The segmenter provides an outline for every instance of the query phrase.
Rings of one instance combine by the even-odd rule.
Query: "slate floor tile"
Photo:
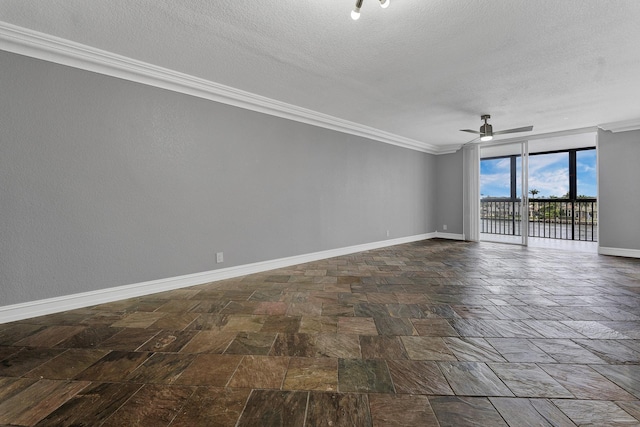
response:
[[[358,335],[336,334],[318,334],[315,341],[316,347],[316,357],[345,358],[362,358]]]
[[[69,349],[63,353],[39,366],[39,367],[25,374],[25,377],[53,379],[71,379],[103,357],[109,352],[107,350],[93,349]]]
[[[372,427],[372,422],[369,407],[369,402],[367,394],[341,393],[310,392],[309,397],[306,421],[305,425],[323,427],[349,427],[353,426]]]
[[[454,394],[446,379],[439,368],[436,362],[430,361],[398,360],[388,360],[387,363],[396,393],[403,394],[445,395],[452,395]]]
[[[359,317],[339,317],[337,325],[338,329],[338,333],[343,334],[366,335],[378,335],[375,323],[373,318]]]
[[[496,427],[507,426],[503,419],[487,398],[483,397],[470,397],[445,396],[429,398],[430,403],[437,418],[440,427],[470,427],[475,426],[482,427],[489,426]]]
[[[162,385],[146,384],[140,389],[116,411],[110,416],[106,420],[102,426],[107,427],[134,426],[166,426],[176,417],[189,398],[195,391],[194,387],[170,385]]]
[[[199,354],[193,360],[175,381],[176,384],[189,385],[211,386],[218,387],[225,387],[228,383],[231,377],[236,371],[243,357],[239,355],[200,354]]]
[[[538,366],[551,376],[574,395],[577,399],[594,400],[636,400],[636,398],[588,366],[584,365],[566,364],[539,364]]]
[[[446,337],[443,339],[447,346],[459,360],[464,361],[495,362],[506,362],[506,359],[483,338],[468,338]]]
[[[215,353],[220,354],[224,352],[235,338],[237,334],[234,332],[208,331],[199,331],[187,344],[180,349],[180,353]]]
[[[146,328],[150,326],[158,320],[166,315],[168,313],[158,312],[135,312],[127,315],[121,319],[113,323],[111,326],[116,328],[120,327],[125,328]]]
[[[5,327],[0,328],[0,345],[11,346],[15,345],[16,342],[29,336],[37,333],[47,327],[39,324],[31,324],[13,323],[15,324],[1,325]]]
[[[39,379],[29,378],[20,378],[4,377],[0,377],[0,402],[7,400],[34,384]]]
[[[559,363],[579,363],[583,364],[592,363],[606,363],[605,361],[588,350],[574,342],[568,339],[538,339],[530,341],[539,348]]]
[[[517,397],[546,397],[571,398],[575,396],[534,363],[490,363],[489,366]]]
[[[405,348],[409,358],[413,360],[423,360],[456,361],[457,359],[441,337],[406,336],[400,337],[400,338]]]
[[[369,394],[369,401],[370,411],[374,427],[412,427],[416,426],[427,427],[440,427],[438,422],[427,397],[418,395],[408,395],[402,394],[398,395],[388,394]]]
[[[362,358],[367,359],[384,359],[389,360],[408,359],[407,352],[399,336],[360,336],[360,346],[362,354]]]
[[[575,330],[589,339],[600,340],[625,339],[629,337],[617,331],[612,329],[597,321],[564,321],[561,323]]]
[[[104,382],[114,381],[124,381],[127,376],[148,359],[152,354],[148,352],[134,352],[112,351],[76,376],[75,379],[80,380]]]
[[[385,361],[381,360],[341,359],[338,364],[338,383],[340,392],[375,393],[394,393],[392,381]]]
[[[379,335],[385,335],[406,336],[417,335],[417,333],[413,327],[413,325],[409,319],[405,318],[396,318],[388,316],[383,317],[374,317],[374,321]]]
[[[311,334],[290,334],[280,333],[277,336],[269,354],[273,356],[309,357],[314,357],[317,353],[317,335]]]
[[[415,329],[420,336],[449,337],[457,337],[458,335],[457,331],[444,319],[411,319]]]
[[[16,425],[29,426],[35,424],[74,396],[89,385],[89,382],[79,381],[60,381],[43,379],[26,388],[19,393],[8,399],[0,403],[0,425]]]
[[[237,424],[238,427],[250,426],[253,427],[269,426],[296,427],[304,425],[309,392],[291,391],[261,390],[253,390],[249,397],[244,410]]]
[[[337,333],[337,327],[338,319],[333,317],[320,316],[320,317],[307,316],[303,316],[301,319],[298,332],[301,333],[305,333],[309,334],[314,333]]]
[[[485,363],[475,362],[439,362],[437,363],[456,395],[473,396],[514,396],[512,392],[507,387]]]
[[[338,360],[327,358],[292,358],[287,371],[283,386],[283,390],[300,390],[337,391],[338,381]]]
[[[43,427],[78,426],[82,425],[87,426],[100,425],[121,406],[135,393],[143,386],[142,384],[100,383],[93,383],[81,391],[38,423],[37,427]]]
[[[148,341],[136,349],[136,351],[168,352],[179,352],[198,332],[194,330],[184,331],[162,330]]]
[[[0,377],[4,376],[9,377],[19,377],[36,368],[44,364],[65,351],[64,349],[42,348],[21,348],[20,350],[10,355],[0,362]]]
[[[66,340],[83,331],[86,328],[83,326],[51,326],[38,332],[20,340],[14,343],[15,346],[44,347],[53,347]]]
[[[225,354],[243,354],[266,355],[270,352],[276,339],[276,333],[270,333],[239,332],[233,340],[224,351]]]
[[[172,353],[154,353],[131,373],[125,380],[136,383],[159,384],[172,384],[180,377],[183,372],[191,363],[194,359],[196,355],[184,355]]]
[[[613,364],[624,364],[628,363],[635,364],[640,364],[640,353],[614,340],[579,339],[572,340],[608,363]]]
[[[506,422],[510,425],[525,427],[553,427],[559,425],[555,423],[552,424],[545,416],[539,413],[529,399],[520,398],[489,397],[490,401]],[[575,426],[570,420],[566,419],[565,426]]]
[[[542,350],[532,342],[526,339],[512,338],[487,338],[487,340],[508,362],[522,362],[545,363],[552,363],[556,361],[553,358]]]
[[[548,399],[539,398],[537,399],[528,399],[531,404],[536,410],[546,420],[554,427],[573,427],[576,425],[555,405],[554,405],[552,401]],[[517,424],[517,419],[512,422],[512,424]]]
[[[300,316],[268,316],[265,320],[263,325],[258,329],[260,332],[267,333],[297,333],[300,326],[301,318]],[[305,313],[308,315],[312,315],[311,313]]]
[[[289,363],[289,357],[273,357],[248,355],[244,356],[228,384],[229,387],[236,388],[269,389],[281,389]]]
[[[607,401],[579,400],[568,400],[554,399],[553,403],[558,407],[577,425],[585,425],[606,427],[611,426],[639,426],[640,422],[613,402]]]
[[[633,395],[640,399],[640,365],[589,365],[595,370]]]
[[[111,337],[99,343],[96,347],[102,349],[126,351],[133,351],[152,339],[162,331],[158,330],[151,330],[140,328],[125,328]]]
[[[635,401],[617,401],[616,404],[628,413],[639,421],[640,421],[640,399]]]
[[[190,396],[175,418],[171,423],[171,427],[190,427],[197,426],[218,427],[235,426],[244,408],[251,391],[248,389],[239,389],[208,387],[198,387],[194,393]]]

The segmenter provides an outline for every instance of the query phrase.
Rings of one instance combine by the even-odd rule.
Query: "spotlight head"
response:
[[[363,2],[363,0],[356,0],[356,3],[354,8],[352,12],[351,13],[351,17],[354,21],[359,19],[360,17],[360,10],[362,6]]]

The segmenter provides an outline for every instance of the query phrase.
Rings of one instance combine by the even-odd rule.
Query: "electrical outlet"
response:
[[[389,237],[390,235],[390,231],[388,230],[386,230],[386,237]]]
[[[219,252],[217,253],[216,254],[216,263],[223,263],[224,261],[224,259],[223,252]]]
[[[446,231],[447,230],[447,226],[445,223],[443,226],[443,230]]]

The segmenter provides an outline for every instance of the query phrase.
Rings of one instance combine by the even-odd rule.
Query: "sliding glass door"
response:
[[[480,146],[480,240],[498,242],[527,245],[529,213],[528,194],[528,141]]]

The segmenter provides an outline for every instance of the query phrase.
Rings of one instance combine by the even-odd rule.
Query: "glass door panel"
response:
[[[527,174],[528,168],[527,141],[515,143],[498,145],[482,146],[480,150],[481,161],[480,172],[480,240],[489,241],[526,245],[528,236],[527,229],[528,225]]]

